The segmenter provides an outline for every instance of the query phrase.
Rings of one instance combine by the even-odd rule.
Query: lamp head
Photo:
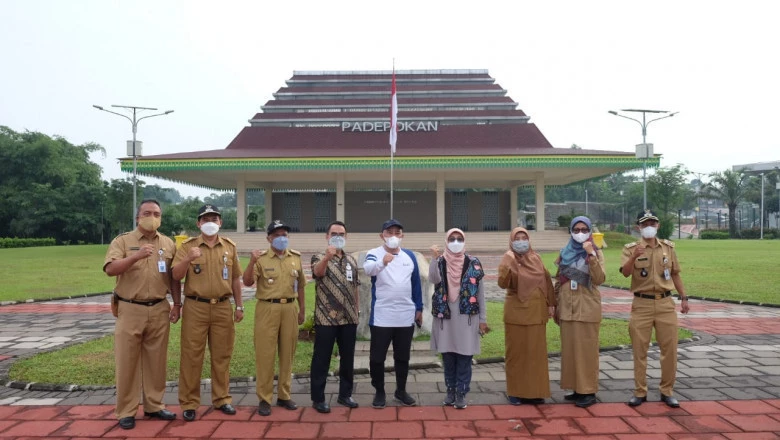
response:
[[[615,111],[610,110],[609,112],[608,110],[608,113],[613,115],[617,115],[617,112]]]
[[[169,114],[174,112],[174,110],[167,110],[169,111],[165,111],[164,114],[165,115]]]
[[[100,110],[104,110],[102,106],[94,105],[93,106],[93,107]]]

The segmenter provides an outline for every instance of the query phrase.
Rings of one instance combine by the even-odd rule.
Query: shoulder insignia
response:
[[[223,240],[233,245],[234,246],[236,246],[236,243],[234,241],[227,237],[221,237],[222,239]]]
[[[665,244],[673,248],[674,246],[675,248],[675,243],[667,239],[662,239],[661,241]]]
[[[632,242],[627,244],[623,247],[626,248],[631,248],[637,245],[639,243],[637,242]]]
[[[183,241],[182,243],[187,243],[194,240],[198,238],[197,236],[193,237],[190,237]]]
[[[300,252],[292,249],[288,250],[294,255],[300,256],[301,254]]]

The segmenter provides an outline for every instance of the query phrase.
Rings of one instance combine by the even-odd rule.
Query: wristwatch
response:
[[[242,311],[242,312],[244,311],[244,307],[242,306],[236,306],[236,311]]]

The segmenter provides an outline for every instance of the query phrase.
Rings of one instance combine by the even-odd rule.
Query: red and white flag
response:
[[[389,143],[391,147],[391,151],[393,154],[396,152],[397,130],[397,116],[398,108],[396,92],[396,88],[395,73],[393,68],[392,78],[391,97],[390,131],[389,138]]]

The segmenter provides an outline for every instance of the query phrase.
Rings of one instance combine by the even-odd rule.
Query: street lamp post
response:
[[[642,152],[643,166],[643,209],[647,210],[647,190],[646,167],[647,160],[652,153],[652,144],[647,144],[646,141],[647,126],[651,123],[658,120],[671,117],[680,112],[673,112],[658,110],[636,109],[622,109],[623,112],[633,112],[642,113],[642,122],[637,119],[620,114],[616,111],[608,111],[610,114],[637,122],[642,128],[642,135],[643,141],[641,145],[641,150],[637,145],[637,158]],[[664,114],[666,115],[647,121],[646,118],[646,113],[655,114]]]
[[[764,172],[760,173],[761,179],[761,200],[760,198],[761,203],[760,224],[760,239],[763,239],[764,225]]]
[[[117,108],[132,109],[132,120],[129,116],[113,111],[109,110],[97,105],[92,105],[96,109],[117,115],[129,120],[132,125],[132,144],[133,172],[133,205],[131,209],[131,212],[133,220],[133,227],[136,227],[135,216],[135,211],[137,207],[137,156],[136,145],[137,141],[136,137],[138,124],[141,120],[157,116],[167,115],[173,112],[175,110],[168,110],[160,113],[144,116],[137,119],[137,112],[145,110],[156,111],[158,108],[151,108],[136,106],[114,105],[111,106]]]

